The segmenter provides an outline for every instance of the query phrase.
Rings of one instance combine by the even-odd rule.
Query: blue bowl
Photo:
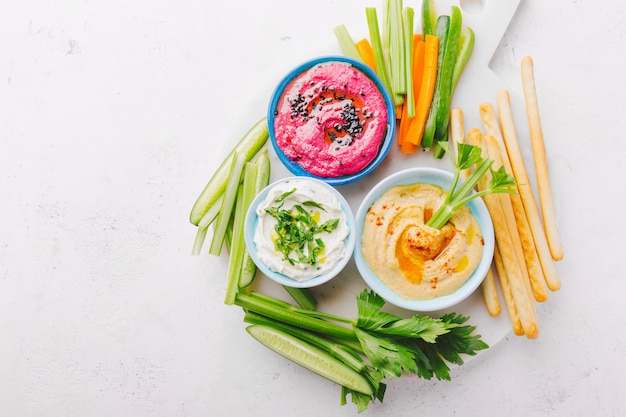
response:
[[[363,227],[368,210],[379,197],[389,189],[398,185],[408,185],[420,183],[427,183],[437,185],[446,190],[450,188],[453,177],[451,172],[435,168],[420,167],[407,169],[395,173],[387,177],[376,185],[364,198],[355,216],[357,240],[354,253],[354,258],[356,266],[364,280],[373,290],[390,303],[402,308],[413,311],[424,312],[440,311],[456,305],[471,295],[482,282],[492,264],[495,242],[493,224],[486,206],[481,198],[477,198],[466,204],[480,226],[484,241],[483,254],[479,264],[473,273],[463,285],[455,293],[428,300],[412,300],[404,298],[391,290],[369,268],[363,256],[361,239],[363,232]]]
[[[355,223],[354,216],[348,203],[342,195],[337,190],[327,183],[314,178],[288,177],[277,181],[269,185],[260,192],[255,198],[247,211],[244,226],[244,239],[250,255],[252,259],[262,273],[272,280],[282,285],[299,288],[309,288],[321,285],[329,281],[340,273],[351,259],[353,254],[356,242]],[[257,246],[254,241],[254,237],[258,222],[257,209],[260,203],[266,199],[271,189],[276,185],[296,179],[304,179],[316,182],[321,186],[330,191],[337,199],[346,217],[349,232],[345,242],[345,254],[333,267],[325,273],[314,277],[305,281],[298,281],[288,276],[274,271],[267,267],[265,263],[259,259]]]
[[[271,97],[267,115],[270,140],[279,159],[293,175],[315,178],[332,185],[341,185],[353,182],[364,177],[377,167],[389,152],[392,144],[395,132],[395,107],[391,98],[378,76],[372,69],[362,62],[343,56],[323,56],[302,63],[288,73],[276,87]],[[341,62],[349,64],[362,72],[375,83],[382,95],[386,105],[388,122],[385,137],[375,158],[362,170],[354,174],[337,177],[322,177],[309,172],[296,162],[289,158],[277,144],[274,130],[275,114],[277,107],[286,87],[301,74],[316,65],[327,62]]]

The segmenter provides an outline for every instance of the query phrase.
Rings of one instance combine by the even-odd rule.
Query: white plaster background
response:
[[[341,23],[365,30],[364,2],[329,0],[306,2],[273,0],[236,2],[178,1],[22,1],[6,0],[0,6],[0,416],[291,416],[357,415],[353,405],[339,406],[339,388],[263,349],[244,332],[240,310],[222,305],[224,262],[189,256],[194,230],[187,220],[191,205],[234,137],[239,137],[250,125],[243,122],[258,87],[265,84],[275,62],[333,42],[332,28]],[[384,405],[371,406],[363,415],[494,416],[619,416],[626,410],[622,384],[626,342],[622,316],[626,286],[623,274],[624,203],[621,194],[626,144],[621,126],[626,85],[623,80],[626,14],[621,1],[523,0],[493,60],[492,68],[514,89],[519,89],[519,62],[524,55],[533,55],[553,180],[557,186],[560,228],[567,258],[557,265],[564,287],[539,309],[542,336],[534,341],[512,336],[453,373],[451,383],[405,378],[390,382]]]

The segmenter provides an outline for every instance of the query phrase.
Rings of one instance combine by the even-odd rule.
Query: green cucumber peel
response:
[[[451,6],[450,23],[447,35],[442,66],[441,87],[439,92],[438,105],[436,120],[435,140],[447,140],[452,96],[452,79],[458,52],[459,43],[462,26],[462,14],[458,6]]]
[[[439,45],[437,65],[437,73],[435,83],[435,88],[421,142],[421,146],[425,149],[429,149],[432,145],[434,140],[436,129],[436,120],[438,108],[438,104],[441,98],[441,89],[443,72],[442,68],[448,31],[450,24],[450,17],[446,15],[441,15],[437,20],[435,37],[436,35],[439,40]]]
[[[190,214],[189,219],[192,224],[197,226],[206,213],[216,202],[225,191],[229,180],[229,173],[232,166],[233,156],[235,152],[242,153],[245,157],[245,161],[250,161],[254,156],[266,143],[269,135],[268,129],[267,118],[263,117],[253,125],[239,141],[226,157],[210,179],[192,207]]]
[[[343,345],[334,341],[314,333],[277,321],[256,313],[248,311],[244,316],[244,322],[251,324],[261,324],[276,328],[302,340],[311,343],[345,363],[358,372],[363,371],[367,366],[364,360],[360,357],[358,353]]]
[[[461,32],[457,56],[456,63],[455,62],[452,78],[452,83],[451,90],[454,91],[459,80],[472,54],[475,41],[475,35],[473,30],[469,27],[464,27]]]
[[[435,0],[423,0],[422,3],[421,17],[422,27],[422,35],[425,40],[426,35],[436,35],[437,14],[436,9]]]
[[[370,383],[366,377],[327,352],[312,344],[276,328],[265,325],[253,324],[246,328],[247,332],[258,341],[275,352],[308,369],[346,388],[371,396],[374,392]]]

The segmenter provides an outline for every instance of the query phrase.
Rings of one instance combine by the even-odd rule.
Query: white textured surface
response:
[[[334,43],[332,27],[344,22],[354,34],[366,34],[363,3],[327,0],[306,3],[278,0],[237,2],[177,1],[6,1],[0,7],[0,374],[0,416],[284,416],[357,415],[353,405],[339,406],[339,388],[263,349],[244,332],[239,309],[222,305],[225,262],[189,256],[195,229],[187,221],[190,206],[230,144],[246,130],[255,93],[284,61],[308,57],[311,50]],[[551,1],[523,0],[492,61],[492,67],[513,91],[520,91],[519,66],[522,56],[533,55],[544,129],[556,191],[561,234],[567,258],[557,265],[564,286],[539,308],[541,337],[533,341],[511,336],[465,366],[454,370],[451,383],[404,378],[390,382],[384,405],[371,406],[364,415],[494,415],[617,416],[626,410],[621,378],[626,349],[622,318],[623,295],[626,291],[621,252],[625,227],[623,197],[612,188],[620,181],[626,157],[626,142],[621,136],[620,123],[626,83],[622,82],[626,13],[621,2]]]

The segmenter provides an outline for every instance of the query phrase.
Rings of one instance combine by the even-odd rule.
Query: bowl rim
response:
[[[338,55],[322,55],[299,64],[288,72],[277,85],[271,94],[267,112],[269,138],[273,148],[280,161],[293,175],[314,178],[332,185],[344,185],[358,180],[364,177],[372,171],[379,165],[389,152],[395,135],[395,106],[391,97],[378,75],[365,63],[349,57]],[[362,72],[376,84],[384,100],[387,110],[387,127],[385,136],[376,156],[364,169],[354,174],[337,177],[322,177],[308,172],[297,163],[288,158],[276,142],[274,130],[275,110],[282,95],[287,85],[303,72],[314,66],[326,62],[341,62],[351,65]]]
[[[425,167],[414,167],[402,170],[388,176],[375,185],[362,200],[355,216],[357,240],[353,256],[357,268],[361,276],[369,287],[390,303],[407,310],[422,312],[431,312],[444,310],[454,306],[468,298],[481,284],[491,266],[495,242],[493,224],[485,203],[480,197],[472,200],[467,205],[479,223],[484,241],[483,253],[480,263],[465,283],[455,293],[427,300],[412,300],[406,299],[390,290],[370,269],[362,254],[362,244],[361,239],[366,213],[373,203],[386,191],[390,188],[397,185],[407,185],[421,183],[429,183],[445,187],[451,183],[454,175],[450,172],[439,168]]]
[[[337,189],[323,181],[312,177],[294,176],[290,176],[275,181],[269,184],[265,187],[257,194],[247,210],[244,222],[244,239],[250,255],[257,268],[267,277],[277,283],[283,285],[296,288],[312,288],[326,283],[334,278],[342,271],[352,258],[353,253],[356,245],[355,220],[354,215],[350,206],[345,198]],[[346,217],[348,228],[348,235],[345,241],[345,254],[329,271],[323,274],[304,281],[298,281],[285,275],[270,269],[259,259],[257,247],[254,241],[254,237],[258,221],[258,216],[256,210],[260,203],[265,200],[271,189],[282,183],[295,180],[302,180],[315,182],[330,191],[337,199]]]

